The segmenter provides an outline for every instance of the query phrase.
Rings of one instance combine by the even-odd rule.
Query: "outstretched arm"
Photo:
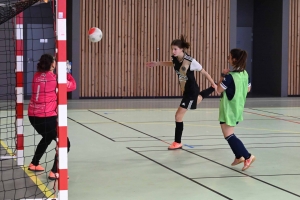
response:
[[[173,65],[172,61],[150,61],[152,62],[148,62],[147,61],[146,66],[150,68],[152,67],[159,66],[173,66]]]
[[[208,79],[210,83],[211,83],[214,88],[216,88],[217,87],[215,83],[211,77],[208,73],[209,72],[207,72],[203,69],[201,70],[202,76],[203,74],[206,78],[207,79]]]
[[[193,58],[189,56],[185,56],[185,59],[189,60],[191,62],[190,66],[190,70],[193,71],[200,71],[202,74],[203,75],[207,78],[212,85],[213,89],[214,87],[216,91],[217,86],[211,77],[202,67],[200,63],[199,63]]]

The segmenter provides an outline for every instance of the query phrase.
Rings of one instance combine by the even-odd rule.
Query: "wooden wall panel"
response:
[[[300,74],[300,1],[298,0],[290,0],[290,14],[289,19],[290,17],[289,24],[289,66],[288,91],[288,95],[300,95],[300,78],[299,80]]]
[[[212,76],[216,82],[222,69],[227,67],[227,57],[229,50],[229,0],[116,0],[81,0],[81,74],[80,97],[141,97],[164,96],[181,96],[177,78],[172,67],[158,67],[151,69],[145,68],[145,63],[149,61],[170,61],[171,52],[170,45],[171,41],[178,38],[182,34],[186,35],[191,43],[191,48],[189,52]],[[89,43],[88,38],[88,29],[94,26],[99,27],[103,33],[103,39],[98,43]],[[207,80],[197,71],[196,78],[201,89],[211,86]]]

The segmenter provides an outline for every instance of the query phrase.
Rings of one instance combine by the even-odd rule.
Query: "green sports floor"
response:
[[[76,200],[203,200],[235,199],[252,200],[287,200],[300,199],[300,98],[248,98],[244,115],[245,120],[236,127],[235,133],[243,142],[250,152],[256,156],[256,160],[248,170],[241,171],[243,164],[231,168],[234,156],[227,142],[223,137],[218,120],[218,98],[208,98],[198,105],[198,109],[194,111],[188,111],[184,118],[183,149],[171,151],[167,150],[168,145],[173,142],[175,125],[174,118],[180,99],[129,99],[81,100],[73,100],[68,102],[68,128],[71,145],[68,161],[69,171],[69,200]],[[47,180],[47,173],[50,169],[53,161],[55,144],[53,142],[41,161],[47,172],[35,173],[29,172],[26,168],[18,167],[14,160],[1,160],[0,199],[23,199],[25,192],[28,199],[53,197],[57,182]],[[35,134],[26,117],[25,120],[25,165],[29,165],[36,145],[41,137]],[[1,144],[6,144],[8,148],[1,148],[1,154],[6,154],[12,142],[3,140],[5,134],[1,134]],[[13,169],[8,168],[13,165]]]

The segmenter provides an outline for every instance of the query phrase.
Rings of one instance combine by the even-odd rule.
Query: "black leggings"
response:
[[[32,160],[32,164],[36,166],[39,165],[39,162],[41,158],[46,151],[47,148],[51,143],[53,139],[56,143],[57,133],[57,116],[45,117],[37,117],[29,116],[29,120],[31,124],[35,129],[42,137],[38,145],[33,158]],[[57,164],[58,158],[56,154],[55,155],[53,166],[51,171],[55,173],[57,173]],[[67,138],[68,144],[68,153],[70,149],[70,143],[69,138]]]

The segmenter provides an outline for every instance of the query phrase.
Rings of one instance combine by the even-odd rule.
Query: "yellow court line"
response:
[[[28,166],[24,165],[25,166],[20,166],[28,176],[38,187],[45,195],[48,198],[55,198],[55,196],[45,184],[32,172],[28,170]],[[15,156],[14,154],[6,144],[1,140],[0,141],[1,146],[5,149],[10,156]]]

